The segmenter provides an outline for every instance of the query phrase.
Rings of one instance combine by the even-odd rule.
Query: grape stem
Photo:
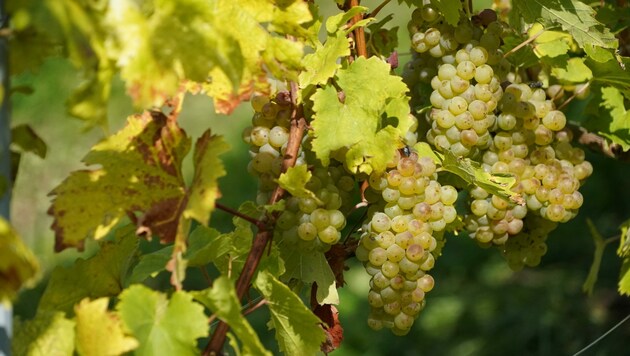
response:
[[[557,110],[561,110],[563,108],[567,105],[578,96],[585,92],[589,87],[591,83],[592,82],[587,82],[586,84],[582,86],[579,90],[575,91],[573,95],[571,96],[560,105]]]
[[[242,219],[247,221],[256,226],[259,230],[265,227],[264,221],[256,219],[247,215],[243,214],[236,210],[229,207],[223,205],[217,202],[218,203],[215,203],[216,208],[217,208]]]
[[[273,236],[273,228],[277,215],[271,214],[266,216],[264,221],[270,224],[263,224],[259,227],[254,239],[245,263],[236,283],[236,293],[240,301],[249,289],[252,280],[267,245],[271,240]],[[299,147],[300,147],[306,126],[306,122],[303,112],[303,107],[297,104],[298,87],[296,82],[291,82],[290,84],[293,109],[288,143],[282,166],[282,173],[286,172],[289,167],[293,167],[297,159]],[[203,353],[204,356],[217,355],[221,353],[229,327],[225,322],[221,321],[218,325]],[[276,186],[269,200],[270,205],[274,204],[282,198],[285,192],[280,186]]]
[[[503,58],[507,58],[510,55],[516,52],[536,39],[546,31],[544,28],[543,30],[541,30],[533,36],[524,41],[520,44],[513,48],[509,51],[504,54]]]

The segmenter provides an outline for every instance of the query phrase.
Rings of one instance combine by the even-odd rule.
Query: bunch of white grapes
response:
[[[368,299],[371,309],[368,324],[372,329],[390,328],[394,334],[403,335],[407,333],[425,304],[425,293],[431,291],[434,285],[434,279],[427,273],[433,268],[437,254],[438,241],[447,225],[456,219],[457,213],[453,205],[457,199],[458,194],[455,188],[438,183],[435,163],[428,157],[419,158],[416,152],[412,152],[409,156],[395,159],[390,170],[383,174],[374,173],[368,178],[373,197],[377,193],[384,203],[371,206],[369,217],[363,228],[363,233],[355,254],[364,265],[371,277]]]

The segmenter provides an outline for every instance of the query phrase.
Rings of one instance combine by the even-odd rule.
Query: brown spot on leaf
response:
[[[324,323],[322,326],[326,335],[326,341],[323,342],[321,346],[321,351],[326,354],[328,354],[336,350],[340,346],[343,339],[343,327],[342,327],[338,317],[339,313],[335,305],[325,304],[323,305],[318,305],[314,310],[314,314],[318,316]]]
[[[187,201],[184,197],[176,197],[163,200],[156,203],[149,208],[143,216],[138,219],[138,224],[137,235],[143,235],[147,234],[158,236],[162,243],[169,243],[174,241],[178,231],[181,215]]]

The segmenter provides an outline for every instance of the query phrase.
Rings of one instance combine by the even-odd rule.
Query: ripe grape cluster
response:
[[[287,197],[286,208],[279,217],[276,225],[285,242],[299,244],[306,249],[316,248],[325,251],[340,240],[340,232],[346,224],[344,212],[347,211],[351,193],[356,185],[354,179],[339,166],[322,167],[316,164],[312,169],[313,176],[304,187],[313,192],[314,196],[300,197]],[[248,171],[259,178],[257,204],[262,205],[267,203],[281,173],[283,157],[285,153],[289,136],[291,106],[287,92],[280,92],[273,100],[265,96],[256,96],[250,101],[255,112],[252,121],[252,126],[245,129],[242,137],[250,146],[251,161],[248,166]],[[310,139],[307,134],[304,138],[295,165],[305,165]]]
[[[547,235],[560,222],[566,222],[575,216],[584,199],[577,189],[592,172],[592,166],[586,161],[582,150],[571,145],[572,133],[566,126],[566,116],[555,108],[563,94],[561,86],[553,85],[546,91],[532,88],[526,84],[512,84],[507,80],[518,81],[519,76],[513,73],[501,49],[502,39],[511,31],[508,25],[498,20],[495,11],[485,10],[468,20],[464,15],[457,26],[450,26],[436,13],[431,5],[424,5],[414,11],[409,27],[414,56],[403,72],[403,78],[412,90],[412,105],[415,109],[428,107],[420,116],[426,118],[426,141],[437,151],[449,151],[456,156],[478,161],[486,172],[493,174],[507,174],[517,178],[513,190],[521,199],[510,201],[477,187],[461,187],[469,190],[468,211],[464,218],[465,227],[471,237],[484,246],[497,246],[514,269],[535,265],[547,249],[542,247]]]
[[[379,201],[370,208],[368,219],[363,227],[363,233],[355,254],[364,265],[371,278],[368,299],[371,309],[368,324],[372,329],[390,328],[394,334],[403,335],[407,333],[425,304],[425,293],[431,291],[434,285],[433,277],[427,273],[434,267],[440,237],[447,225],[455,220],[457,214],[453,205],[457,199],[458,194],[455,188],[438,183],[435,163],[428,157],[419,158],[416,152],[412,152],[408,157],[396,158],[387,172],[383,174],[374,173],[369,178],[370,192],[365,194]]]

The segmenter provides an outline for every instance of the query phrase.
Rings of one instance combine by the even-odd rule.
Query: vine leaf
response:
[[[624,98],[619,90],[613,87],[603,87],[601,90],[601,99],[599,107],[604,109],[604,115],[600,112],[598,121],[601,121],[600,127],[604,125],[606,129],[600,132],[601,135],[622,146],[623,150],[630,150],[630,111],[627,110],[624,103]]]
[[[116,307],[119,314],[125,325],[139,342],[139,347],[133,352],[137,355],[198,355],[197,339],[207,336],[208,332],[206,316],[201,305],[193,301],[191,294],[179,291],[173,293],[169,301],[165,294],[154,291],[142,285],[133,285],[121,293],[119,302]]]
[[[405,94],[408,89],[399,77],[390,74],[391,66],[377,58],[373,57],[369,59],[357,58],[348,68],[339,70],[336,77],[336,82],[343,92],[338,94],[336,87],[330,84],[317,90],[312,97],[315,115],[312,123],[314,138],[312,144],[313,150],[326,167],[329,163],[331,155],[336,151],[345,152],[341,154],[341,160],[350,171],[369,174],[373,171],[384,171],[387,163],[395,153],[405,132],[411,127],[412,122],[409,116],[408,98]],[[379,85],[373,85],[377,81]]]
[[[309,355],[316,354],[319,350],[321,345],[325,340],[325,335],[320,325],[321,321],[305,306],[301,299],[284,284],[267,271],[261,271],[257,276],[254,282],[254,286],[263,296],[266,300],[271,314],[271,325],[276,331],[276,338],[279,342],[280,350],[288,355]]]
[[[230,251],[232,247],[230,239],[221,234],[217,230],[200,225],[191,233],[188,239],[188,248],[184,254],[188,267],[198,267],[203,266],[216,260]],[[164,271],[168,262],[171,258],[173,253],[173,246],[167,246],[157,251],[141,256],[139,262],[134,268],[129,279],[128,284],[141,283],[149,277],[154,277],[160,272]]]
[[[58,310],[66,312],[70,315],[73,311],[73,306],[86,297],[95,298],[107,296],[114,296],[120,293],[123,288],[125,277],[129,271],[138,249],[138,240],[135,236],[133,226],[128,226],[117,231],[118,235],[115,242],[104,242],[96,255],[86,260],[78,258],[71,267],[58,266],[52,271],[50,279],[39,303],[39,310]]]
[[[565,68],[560,67],[556,67],[552,69],[552,75],[559,79],[559,80],[563,82],[582,83],[588,81],[593,78],[593,74],[589,67],[584,64],[584,58],[570,58],[567,63]]]
[[[216,199],[220,196],[217,181],[221,177],[225,175],[226,171],[221,160],[219,159],[219,155],[229,150],[229,146],[221,136],[212,135],[210,131],[207,131],[197,140],[194,152],[194,161],[195,171],[189,194],[188,203],[186,208],[183,213],[184,218],[192,218],[206,225],[214,208]]]
[[[316,298],[319,304],[339,304],[339,298],[336,286],[335,276],[323,252],[312,250],[306,250],[295,248],[293,245],[280,243],[280,250],[281,256],[284,261],[286,269],[286,273],[280,277],[284,280],[296,279],[305,283],[315,283],[318,285]]]
[[[487,173],[481,167],[479,163],[466,158],[459,158],[449,151],[445,151],[444,158],[442,165],[443,169],[460,177],[470,184],[481,187],[489,193],[522,205],[524,201],[521,195],[516,193],[511,190],[517,179],[510,175],[500,175]]]
[[[149,237],[156,235],[163,242],[177,241],[180,248],[183,244],[188,224],[182,217],[194,218],[204,225],[208,223],[209,214],[218,195],[217,179],[226,173],[217,156],[228,148],[221,137],[211,135],[208,130],[197,142],[194,155],[195,173],[191,188],[186,188],[181,170],[182,161],[190,149],[191,141],[172,117],[167,117],[160,112],[145,113],[128,117],[126,127],[93,147],[83,161],[88,165],[101,165],[98,169],[75,171],[50,193],[55,197],[49,211],[54,219],[52,227],[55,232],[57,251],[75,246],[81,249],[86,238],[100,239],[125,217],[130,216],[138,221],[138,234],[144,234]]]
[[[314,53],[309,54],[305,56],[303,62],[305,70],[299,74],[299,88],[305,88],[310,85],[317,85],[326,83],[329,79],[333,77],[335,73],[341,66],[336,59],[340,57],[345,57],[350,55],[349,39],[345,35],[344,31],[340,31],[334,36],[329,36],[324,45],[316,49]]]
[[[455,27],[458,24],[462,10],[462,2],[458,0],[431,0],[431,4],[435,6],[444,17],[447,23]]]
[[[76,326],[76,344],[77,352],[82,355],[113,355],[122,354],[137,348],[139,345],[137,339],[125,334],[122,323],[119,317],[116,313],[108,312],[108,308],[109,298],[100,298],[92,301],[85,299],[75,306]]]
[[[594,45],[599,47],[615,49],[618,47],[618,42],[613,34],[594,18],[595,12],[590,6],[577,0],[532,0],[530,1],[519,1],[514,3],[514,8],[518,14],[522,16],[525,21],[531,23],[539,21],[546,26],[560,25],[564,30],[571,34],[580,47],[588,45]]]
[[[66,318],[63,312],[51,312],[38,312],[33,319],[26,321],[21,321],[17,319],[15,325],[15,334],[12,343],[12,352],[16,355],[43,356],[63,356],[72,355],[75,347],[75,322]]]
[[[620,227],[621,232],[620,235],[620,241],[617,253],[619,257],[630,257],[630,220],[626,220]]]
[[[306,183],[311,179],[312,173],[308,170],[306,165],[297,165],[299,166],[290,167],[286,172],[281,174],[278,180],[279,185],[293,196],[300,198],[313,198],[318,204],[323,205],[323,202],[311,191],[305,188]]]
[[[323,326],[326,336],[326,341],[321,346],[321,351],[328,354],[334,351],[340,347],[343,340],[343,329],[339,320],[339,313],[335,305],[325,304],[323,305],[316,305],[314,308],[314,312],[323,322]]]
[[[0,304],[12,301],[16,296],[21,287],[25,285],[30,285],[34,282],[39,271],[39,264],[35,256],[27,247],[23,242],[15,230],[11,227],[7,221],[0,217]]]
[[[194,298],[210,309],[221,320],[228,324],[236,336],[242,341],[242,354],[247,355],[272,355],[269,351],[264,348],[255,331],[241,312],[241,305],[239,301],[233,284],[228,278],[223,276],[215,280],[212,288],[201,291],[193,292]]]

